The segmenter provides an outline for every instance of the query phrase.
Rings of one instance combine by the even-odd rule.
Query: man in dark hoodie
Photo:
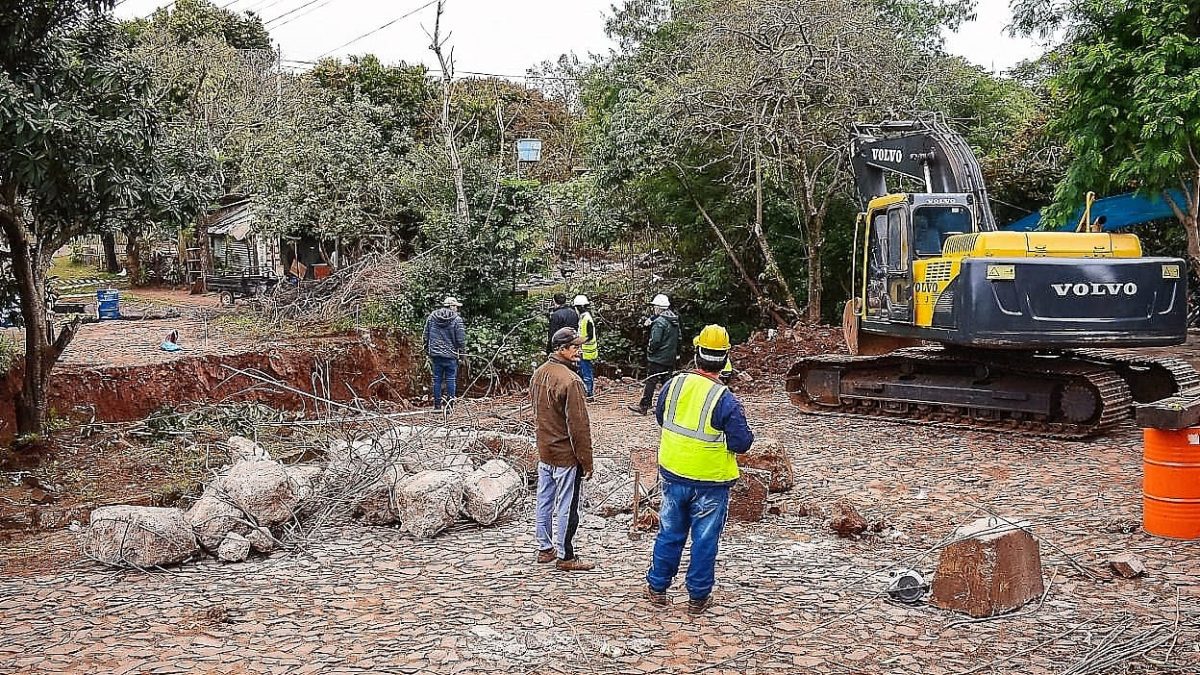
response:
[[[555,351],[551,342],[554,335],[559,329],[567,327],[576,328],[579,322],[579,315],[573,306],[568,304],[566,295],[560,292],[554,294],[553,298],[555,305],[551,312],[549,319],[549,328],[547,346],[546,350],[548,354]]]
[[[427,319],[424,330],[426,352],[431,362],[433,386],[432,396],[435,410],[441,410],[443,401],[443,383],[445,386],[445,400],[447,407],[456,394],[456,383],[458,359],[465,355],[466,339],[464,323],[457,310],[462,305],[454,296],[447,296],[443,302],[443,307],[433,311]]]
[[[681,331],[679,318],[670,308],[669,298],[663,294],[657,294],[651,302],[654,313],[653,318],[647,320],[650,331],[650,335],[647,346],[647,371],[642,398],[637,405],[628,406],[630,410],[638,414],[646,415],[651,406],[656,388],[668,378],[675,368]]]

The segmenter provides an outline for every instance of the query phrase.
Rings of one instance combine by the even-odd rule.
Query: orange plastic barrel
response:
[[[1177,539],[1200,539],[1200,427],[1178,430],[1144,429],[1143,525],[1146,532],[1159,536]]]

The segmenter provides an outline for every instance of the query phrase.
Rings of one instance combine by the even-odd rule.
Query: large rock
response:
[[[234,465],[227,474],[211,485],[209,489],[223,490],[231,502],[247,514],[260,525],[270,527],[287,522],[300,502],[301,489],[281,464],[271,461],[246,461]]]
[[[452,471],[435,470],[420,472],[404,479],[396,486],[394,507],[399,517],[401,529],[418,538],[432,538],[455,522],[462,510],[463,500],[462,476]]]
[[[477,441],[487,455],[491,457],[503,459],[515,470],[520,474],[525,482],[532,483],[536,481],[539,456],[535,438],[496,432],[479,432]]]
[[[479,469],[467,475],[463,483],[463,512],[475,522],[485,525],[491,525],[518,500],[523,492],[523,481],[520,475],[505,462],[497,459],[487,462]]]
[[[251,543],[247,538],[235,532],[230,532],[225,538],[219,546],[216,554],[218,559],[224,562],[240,562],[245,560],[249,555],[251,548]]]
[[[295,483],[298,502],[302,502],[311,498],[314,494],[320,478],[324,470],[322,466],[315,464],[296,464],[284,466],[288,477]]]
[[[201,546],[207,551],[215,553],[227,535],[234,531],[244,532],[249,529],[242,511],[210,485],[186,513],[185,518],[192,528]]]
[[[583,484],[582,500],[584,507],[601,516],[609,517],[632,510],[633,500],[633,479],[631,473],[611,458],[595,458],[593,462],[593,475],[591,480]]]
[[[956,539],[942,550],[932,586],[931,605],[965,613],[975,617],[992,616],[1013,610],[1041,596],[1044,590],[1038,543],[1028,531],[1026,523],[984,517],[955,531]]]
[[[266,528],[275,527],[290,520],[304,495],[313,493],[312,481],[318,474],[312,467],[298,466],[294,469],[299,482],[293,479],[289,469],[274,461],[242,461],[230,468],[228,473],[212,481],[186,515],[204,549],[215,553],[228,534],[233,531],[246,537],[251,534],[255,525]]]
[[[460,453],[449,454],[442,457],[438,468],[465,474],[469,474],[475,471],[476,468],[472,459],[469,455]]]
[[[740,467],[764,470],[770,472],[770,481],[769,488],[770,492],[781,492],[790,490],[794,485],[794,477],[792,463],[784,446],[774,439],[768,438],[758,438],[749,452],[737,455],[737,461]]]
[[[364,523],[370,525],[390,525],[399,522],[399,515],[395,507],[395,494],[398,483],[408,475],[401,464],[393,464],[385,467],[380,476],[363,490],[355,510],[355,515],[361,518]]]
[[[98,508],[91,513],[91,526],[83,543],[87,554],[107,564],[129,566],[143,569],[180,563],[197,554],[199,549],[196,537],[181,510],[174,508],[127,506],[109,506]]]
[[[273,459],[265,448],[251,439],[241,436],[232,436],[225,442],[229,449],[232,463],[236,463],[242,461],[268,461]]]

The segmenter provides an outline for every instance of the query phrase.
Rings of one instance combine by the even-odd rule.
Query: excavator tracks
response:
[[[1010,431],[1063,439],[1079,439],[1105,434],[1131,417],[1134,402],[1154,400],[1182,391],[1200,388],[1200,376],[1191,366],[1177,359],[1151,359],[1109,350],[1087,349],[1050,353],[971,351],[940,347],[915,347],[880,356],[820,355],[798,361],[787,374],[786,388],[792,403],[806,412],[993,431]]]

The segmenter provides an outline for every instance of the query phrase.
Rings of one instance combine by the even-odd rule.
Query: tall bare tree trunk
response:
[[[756,153],[755,160],[755,176],[756,212],[752,230],[763,254],[765,263],[769,272],[777,279],[783,291],[788,308],[799,318],[801,313],[791,290],[777,263],[772,250],[766,238],[763,228],[763,192],[761,162],[761,154]]]
[[[434,28],[430,48],[436,54],[442,74],[442,105],[440,123],[446,151],[451,167],[456,193],[456,214],[462,225],[470,221],[469,209],[465,193],[463,169],[454,138],[454,130],[451,123],[450,110],[453,70],[453,51],[448,55],[444,54],[443,43],[440,37],[440,22],[443,12],[443,1],[438,1]]]

